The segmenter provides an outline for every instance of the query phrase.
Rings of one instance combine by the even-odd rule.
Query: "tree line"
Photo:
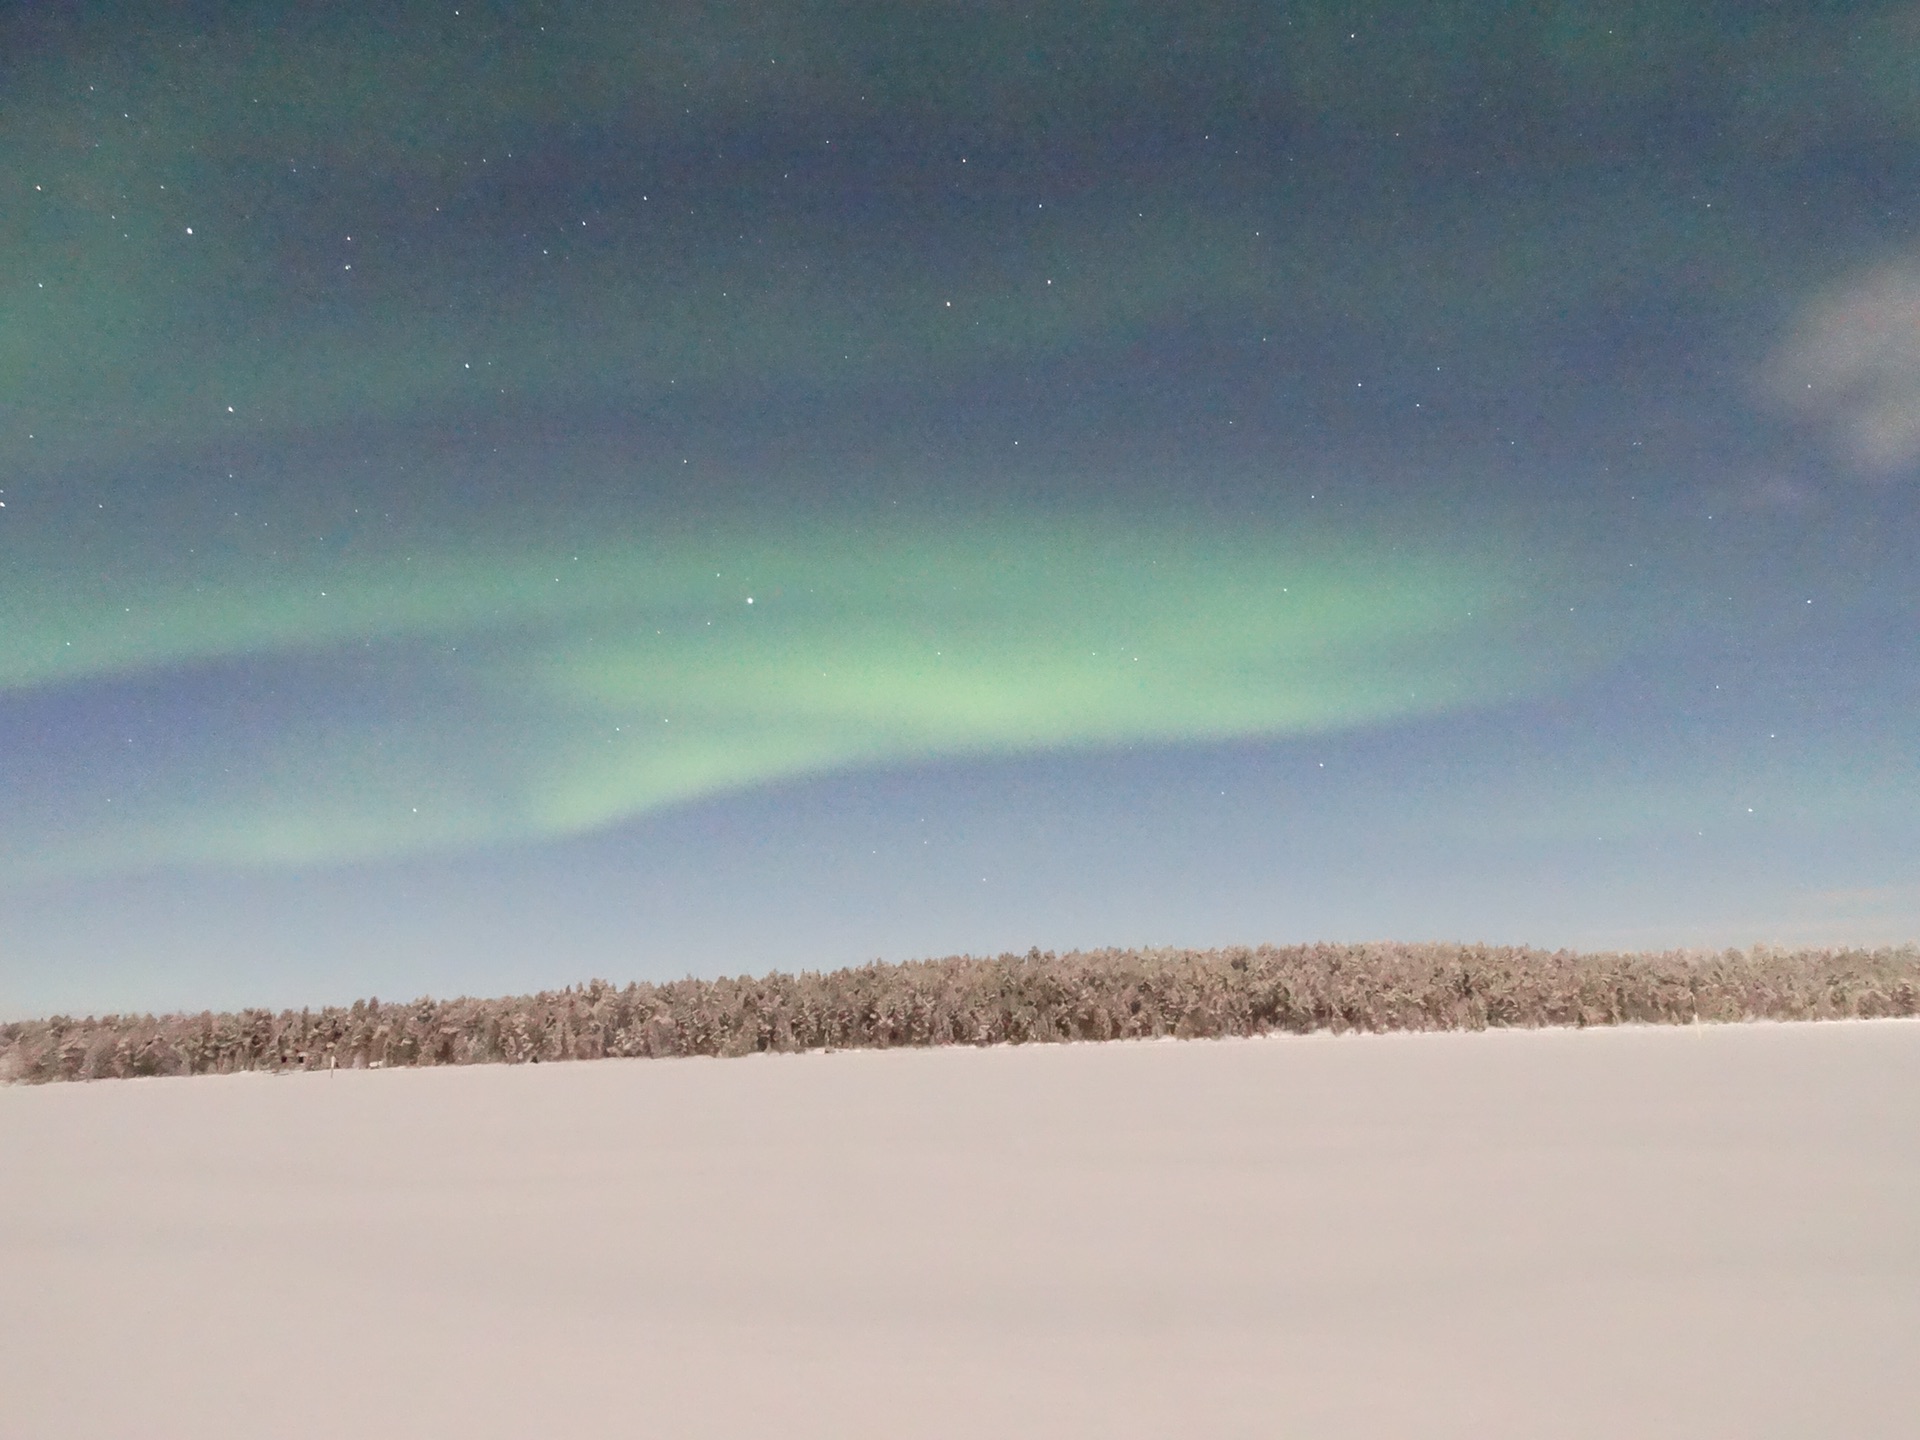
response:
[[[1599,954],[1443,944],[1314,945],[1215,949],[1118,949],[879,963],[834,971],[615,985],[601,980],[527,996],[382,1003],[377,998],[321,1009],[40,1019],[0,1025],[0,1080],[25,1082],[342,1068],[553,1062],[619,1056],[733,1056],[768,1051],[1261,1035],[1274,1032],[1431,1030],[1912,1016],[1920,1011],[1920,947]]]

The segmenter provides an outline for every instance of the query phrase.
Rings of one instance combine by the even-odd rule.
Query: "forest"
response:
[[[1416,1031],[1893,1017],[1920,1013],[1920,947],[1607,954],[1447,944],[1314,944],[1213,949],[1113,949],[871,964],[828,972],[614,984],[601,980],[525,996],[384,1002],[374,998],[321,1008],[41,1019],[0,1024],[0,1080],[20,1083],[249,1072],[574,1061],[613,1057],[726,1056],[827,1049],[1251,1036],[1275,1033]]]

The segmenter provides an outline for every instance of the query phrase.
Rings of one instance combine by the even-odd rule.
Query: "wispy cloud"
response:
[[[1911,255],[1858,270],[1809,303],[1792,335],[1774,356],[1766,377],[1768,389],[1787,406],[1831,430],[1840,446],[1863,469],[1879,473],[1898,471],[1920,462],[1920,255]]]

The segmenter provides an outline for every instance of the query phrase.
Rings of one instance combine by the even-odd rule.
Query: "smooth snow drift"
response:
[[[666,1436],[1009,1436],[1910,1437],[1920,1420],[1920,1022],[1073,1045],[164,1080],[0,1089],[0,1435],[11,1437]]]

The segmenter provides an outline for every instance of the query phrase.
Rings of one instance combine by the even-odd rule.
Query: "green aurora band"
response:
[[[855,767],[1048,750],[1300,735],[1485,703],[1563,676],[1578,648],[1543,649],[1529,619],[1543,608],[1502,545],[1410,544],[1322,527],[1200,525],[1008,514],[997,522],[812,523],[643,531],[604,527],[592,543],[425,545],[324,563],[213,551],[191,568],[142,566],[120,581],[52,565],[0,604],[26,619],[0,637],[0,693],[45,694],[98,684],[151,683],[210,664],[273,666],[351,657],[362,680],[405,685],[409,699],[383,724],[333,722],[321,707],[220,765],[195,763],[48,838],[9,862],[56,874],[180,863],[324,864],[587,832],[671,804],[776,780]]]

